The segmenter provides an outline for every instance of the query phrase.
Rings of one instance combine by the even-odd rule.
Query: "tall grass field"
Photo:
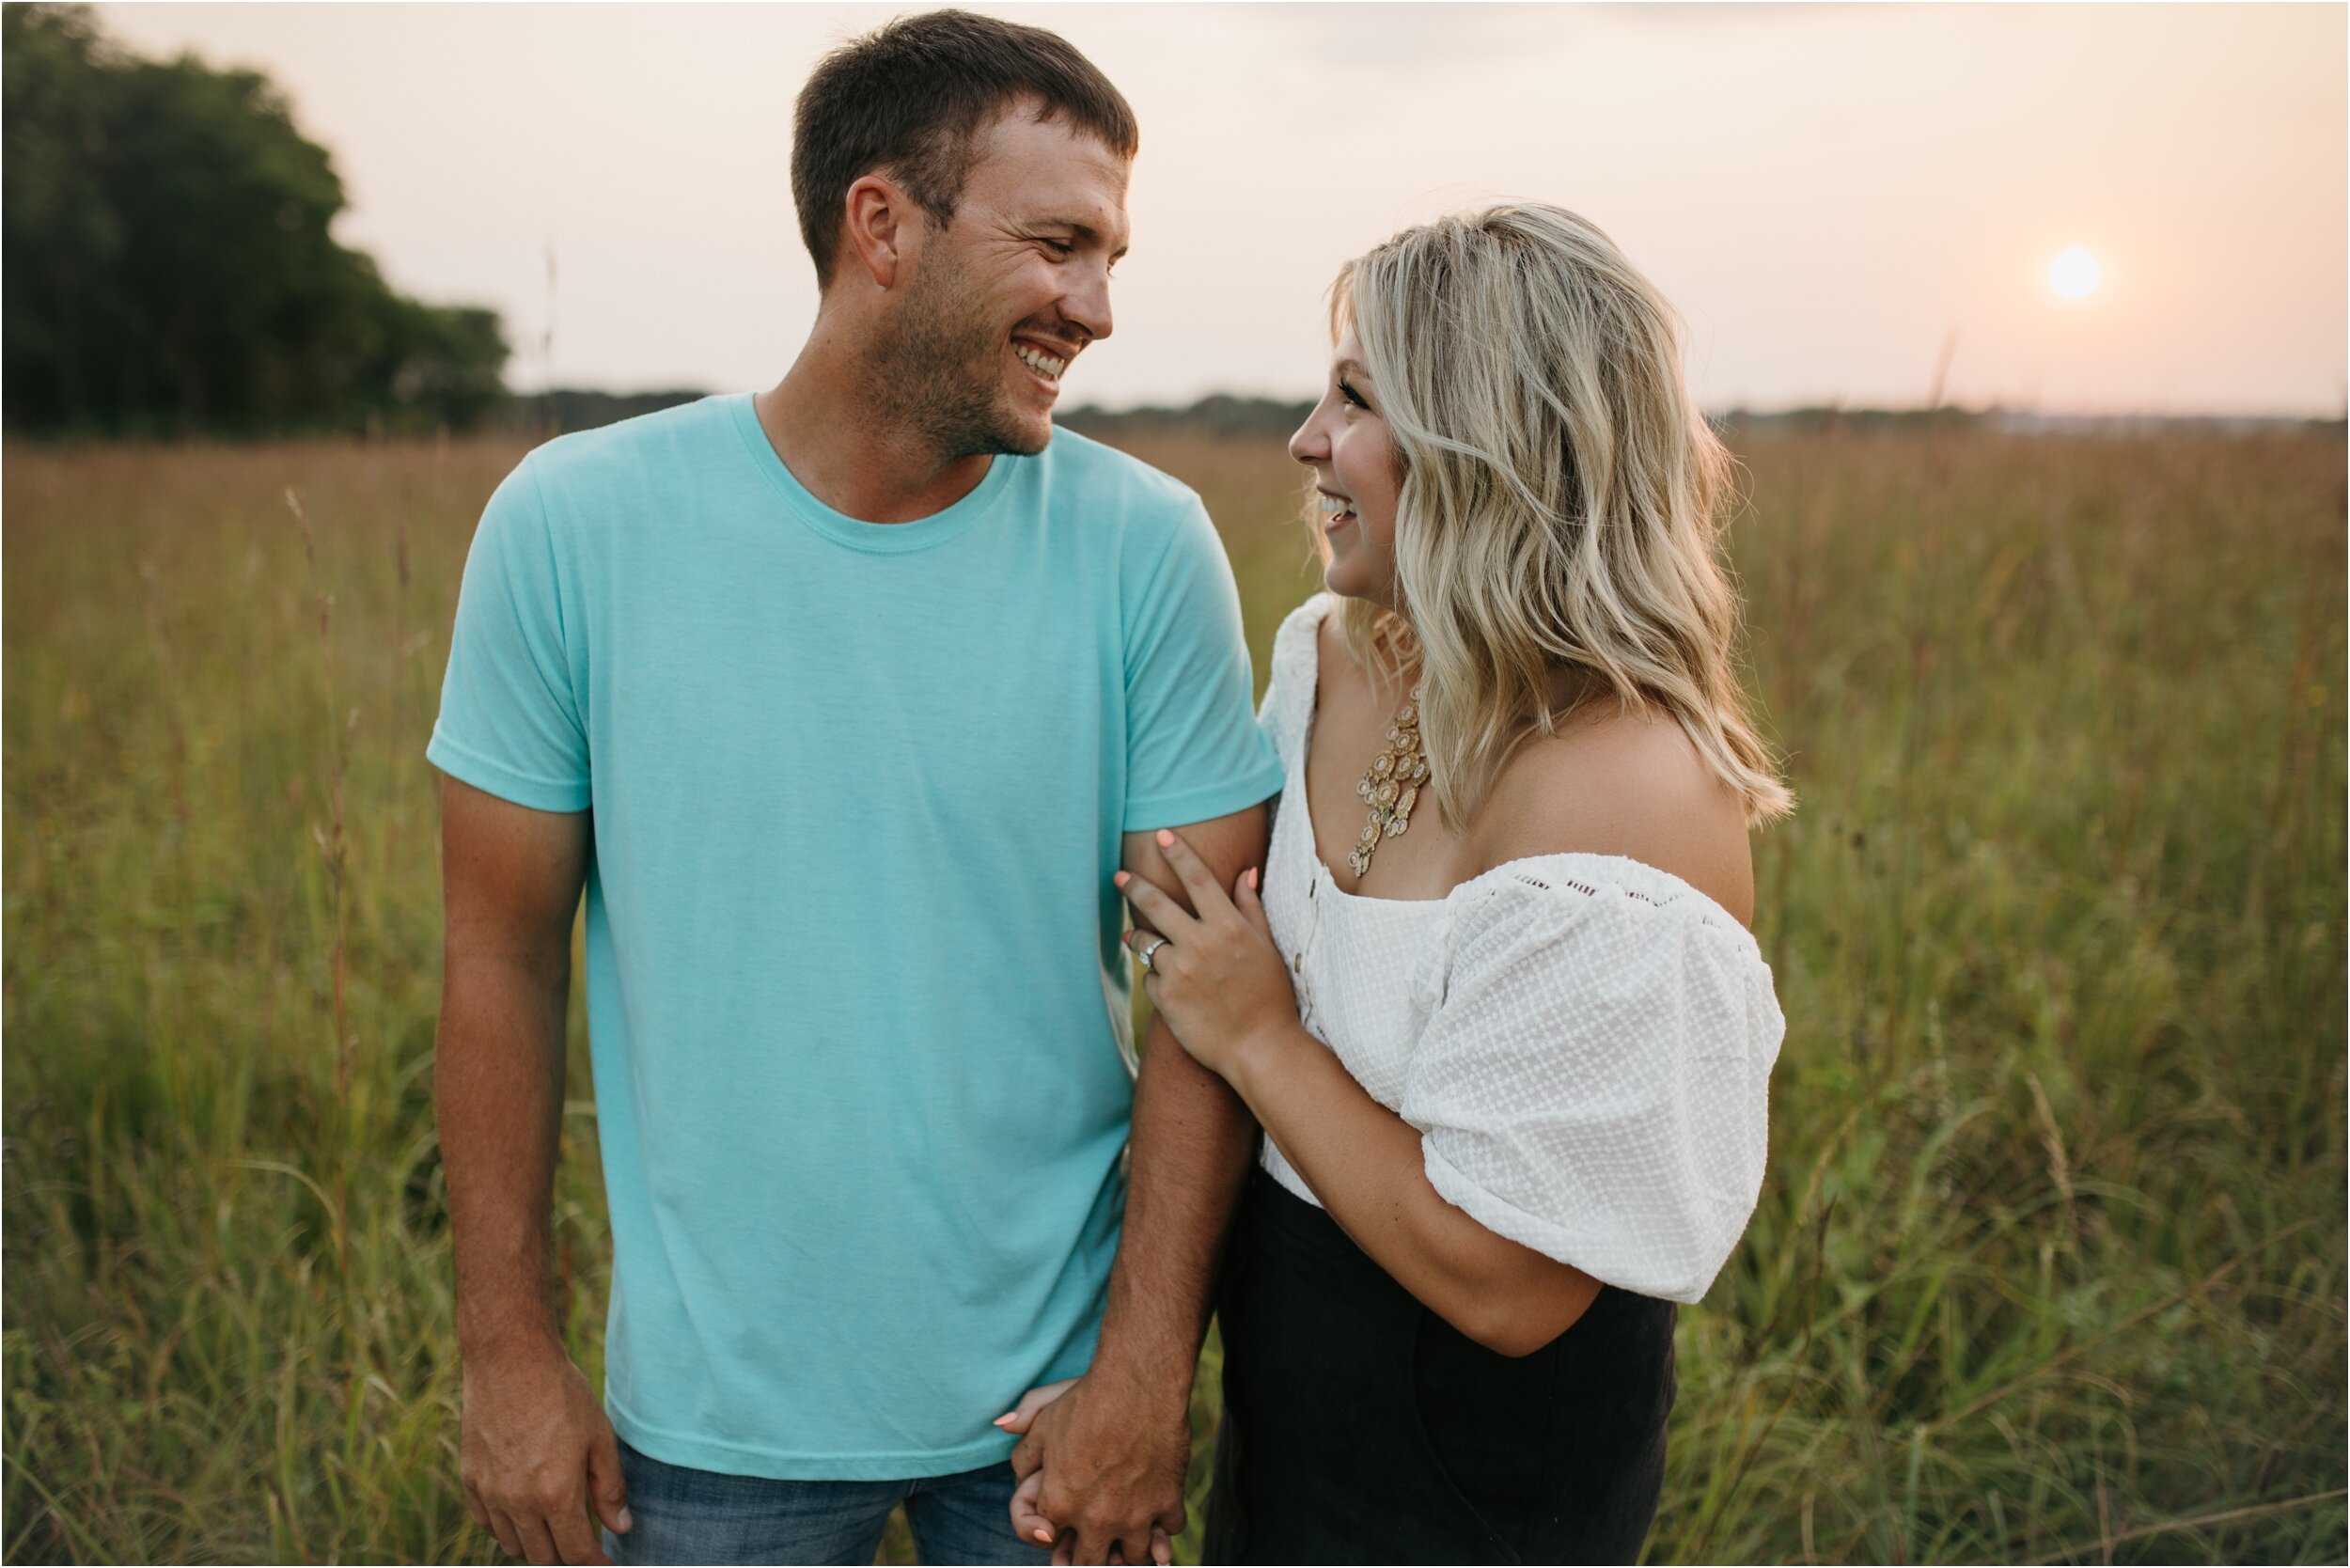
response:
[[[1649,1558],[1663,1561],[2342,1562],[2345,1557],[2345,451],[2342,434],[2010,437],[1966,428],[1732,430],[1747,472],[1731,547],[1748,606],[1750,681],[1801,805],[1757,841],[1758,932],[1790,1024],[1773,1090],[1772,1167],[1745,1244],[1702,1305],[1684,1311],[1668,1477]],[[8,449],[5,464],[5,1465],[0,1551],[9,1560],[492,1560],[460,1495],[450,1257],[430,1094],[440,963],[434,780],[425,760],[464,549],[483,501],[524,447],[499,443]],[[1128,443],[1203,492],[1232,552],[1260,680],[1278,618],[1319,582],[1279,445],[1168,435]],[[557,1231],[564,1322],[595,1379],[608,1263],[582,1004],[575,998]],[[1202,1451],[1215,1414],[1213,1342],[1195,1399]]]

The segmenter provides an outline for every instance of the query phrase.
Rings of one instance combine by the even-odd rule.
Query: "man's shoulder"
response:
[[[1053,485],[1093,499],[1114,499],[1147,511],[1162,511],[1170,516],[1192,514],[1202,507],[1197,493],[1183,480],[1126,452],[1058,424],[1051,442],[1042,455]]]
[[[689,463],[714,439],[727,439],[731,421],[727,396],[712,396],[595,428],[556,435],[533,450],[525,460],[541,486],[605,486],[623,478],[657,476],[680,463]]]

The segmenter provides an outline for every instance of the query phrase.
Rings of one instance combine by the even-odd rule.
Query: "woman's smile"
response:
[[[1323,514],[1324,536],[1333,536],[1357,520],[1351,498],[1338,495],[1324,489],[1318,491],[1318,501]]]

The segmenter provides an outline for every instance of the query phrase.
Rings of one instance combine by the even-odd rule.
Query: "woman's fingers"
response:
[[[1172,1561],[1171,1542],[1166,1529],[1162,1527],[1153,1526],[1151,1551],[1152,1561],[1159,1568],[1170,1568]]]
[[[1162,855],[1175,870],[1192,899],[1193,908],[1200,919],[1206,920],[1214,905],[1227,901],[1224,891],[1207,866],[1182,837],[1168,829],[1160,829],[1154,837]]]
[[[1014,1532],[1022,1541],[1041,1546],[1054,1545],[1058,1532],[1051,1522],[1040,1512],[1039,1505],[1043,1480],[1043,1469],[1034,1471],[1015,1488],[1010,1500],[1010,1513]]]
[[[1030,1388],[1020,1400],[1013,1410],[996,1419],[993,1424],[1007,1432],[1024,1435],[1027,1433],[1037,1412],[1057,1399],[1078,1380],[1073,1377]]]
[[[1114,876],[1114,883],[1129,901],[1140,919],[1172,939],[1185,930],[1195,928],[1197,923],[1182,905],[1148,879],[1121,870]]]
[[[1272,937],[1269,921],[1259,894],[1260,870],[1252,867],[1246,870],[1236,879],[1233,894],[1234,905],[1251,926],[1270,941]]]

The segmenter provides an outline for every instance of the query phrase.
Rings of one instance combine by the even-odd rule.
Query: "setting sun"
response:
[[[2048,274],[2050,285],[2058,295],[2066,299],[2080,299],[2092,293],[2099,287],[2102,268],[2096,259],[2085,249],[2075,247],[2060,253],[2050,264]]]

